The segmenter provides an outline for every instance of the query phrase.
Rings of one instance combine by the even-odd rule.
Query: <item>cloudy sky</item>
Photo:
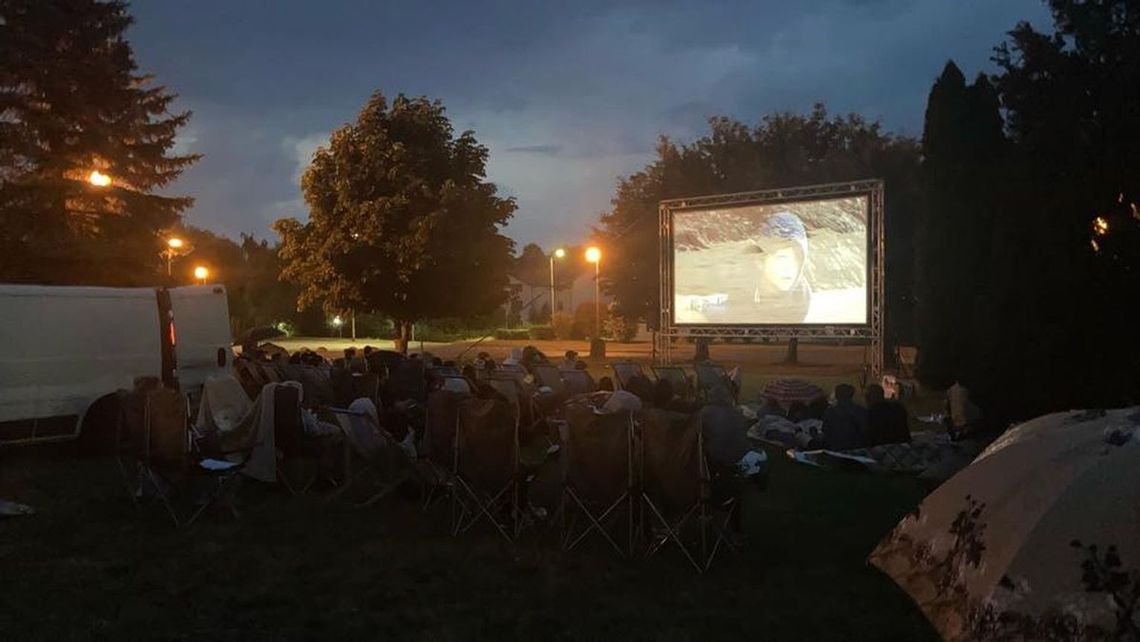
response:
[[[1021,19],[1045,29],[1050,23],[1041,0],[742,0],[574,1],[412,2],[351,0],[136,0],[131,9],[137,20],[129,35],[141,68],[181,95],[180,105],[195,113],[178,146],[206,156],[179,180],[175,190],[198,198],[186,221],[234,237],[243,232],[271,238],[270,224],[278,218],[307,216],[297,181],[311,154],[335,128],[351,120],[373,90],[441,98],[457,130],[471,129],[490,150],[489,178],[520,204],[508,233],[518,241],[548,245],[579,242],[609,203],[617,177],[637,171],[651,159],[654,140],[662,133],[686,141],[703,133],[708,116],[726,114],[751,122],[772,111],[805,111],[821,100],[833,111],[856,111],[900,133],[919,134],[926,94],[945,61],[952,57],[968,75],[991,70],[990,50]]]

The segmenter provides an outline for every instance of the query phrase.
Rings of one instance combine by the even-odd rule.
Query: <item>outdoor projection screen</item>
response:
[[[859,325],[869,323],[869,247],[870,193],[864,192],[744,204],[725,204],[672,209],[672,257],[673,325],[680,326],[728,325],[732,326]]]

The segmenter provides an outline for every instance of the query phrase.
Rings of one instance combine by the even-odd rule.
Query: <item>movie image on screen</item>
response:
[[[726,324],[735,325],[859,324],[868,323],[868,224],[868,198],[866,194],[852,197],[677,211],[673,215],[674,324],[681,325]]]

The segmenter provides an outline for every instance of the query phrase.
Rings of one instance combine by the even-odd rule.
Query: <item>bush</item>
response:
[[[603,327],[606,336],[618,342],[625,343],[631,342],[637,333],[637,325],[635,321],[611,313],[605,319],[603,323]]]
[[[561,340],[571,339],[573,334],[574,318],[570,315],[563,312],[556,312],[553,318],[552,329],[555,338]]]
[[[595,316],[595,304],[591,301],[579,304],[575,310],[571,334],[571,339],[583,339],[594,334]]]
[[[520,329],[510,329],[500,328],[495,331],[494,336],[496,340],[524,340],[529,339],[529,332],[526,328]]]
[[[554,329],[550,326],[532,326],[528,331],[529,338],[533,340],[553,340],[555,337]]]

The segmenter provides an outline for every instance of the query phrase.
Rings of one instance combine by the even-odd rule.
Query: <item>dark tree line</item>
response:
[[[1140,101],[1140,4],[1122,1],[1079,2],[1056,0],[1049,3],[1055,20],[1055,33],[1043,34],[1022,22],[994,52],[999,73],[967,85],[956,67],[949,63],[931,92],[925,128],[923,177],[928,195],[919,255],[920,376],[935,385],[960,380],[975,390],[1000,418],[1015,418],[1053,409],[1120,404],[1137,401],[1140,345],[1132,338],[1134,301],[1140,293],[1140,221],[1132,204],[1140,199],[1140,176],[1137,172]]]

